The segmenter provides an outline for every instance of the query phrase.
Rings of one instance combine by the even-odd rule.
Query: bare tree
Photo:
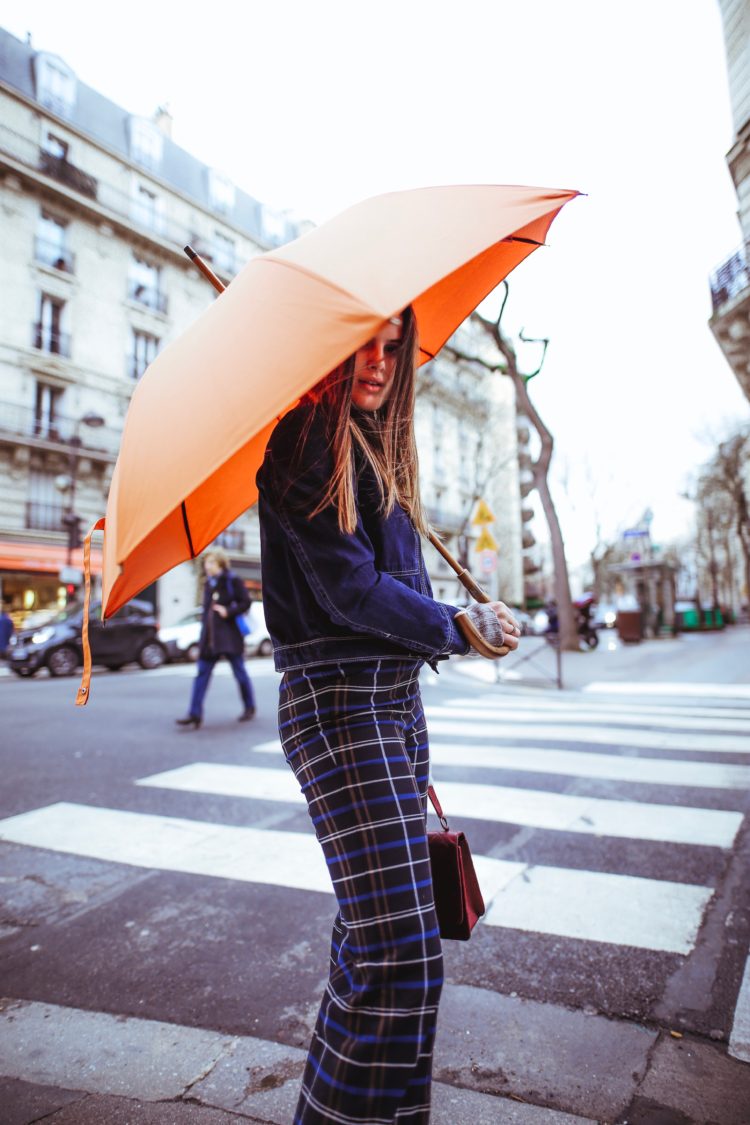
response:
[[[742,576],[738,586],[744,586],[746,598],[750,589],[750,447],[750,427],[744,426],[726,440],[719,442],[717,450],[700,475],[696,490],[696,499],[698,503],[698,525],[697,544],[699,553],[707,564],[711,582],[711,596],[715,609],[720,599],[719,583],[726,589],[732,586],[732,545],[734,540],[741,559]]]
[[[549,485],[548,477],[555,440],[532,403],[527,384],[542,370],[549,339],[534,340],[519,333],[519,338],[526,343],[538,343],[542,345],[541,358],[536,369],[528,374],[520,371],[515,347],[503,330],[501,323],[509,292],[508,282],[503,282],[504,295],[496,321],[476,313],[472,314],[472,320],[477,323],[492,341],[504,361],[494,364],[482,356],[465,354],[450,344],[449,349],[456,358],[477,364],[489,371],[502,373],[510,378],[514,387],[518,406],[534,428],[540,441],[540,451],[530,465],[534,487],[539,495],[550,535],[561,646],[565,651],[578,651],[579,647],[576,618],[573,610],[563,537]]]

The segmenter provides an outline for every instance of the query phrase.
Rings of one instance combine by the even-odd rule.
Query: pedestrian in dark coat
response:
[[[229,661],[240,692],[243,708],[238,721],[253,719],[256,710],[253,688],[244,663],[244,639],[236,619],[245,614],[251,604],[244,584],[229,568],[229,559],[224,551],[216,548],[205,555],[203,562],[206,579],[203,594],[203,608],[199,658],[188,714],[175,722],[188,729],[197,729],[202,723],[204,698],[216,663],[223,656]]]
[[[279,730],[283,752],[299,783],[327,863],[338,905],[331,946],[330,975],[313,1034],[293,1125],[428,1125],[433,1042],[443,973],[440,937],[433,896],[426,827],[429,748],[418,683],[420,666],[469,651],[455,620],[459,607],[434,601],[419,541],[427,527],[419,496],[413,422],[417,336],[413,311],[390,320],[276,425],[258,475],[264,607],[280,683]],[[509,648],[516,648],[520,628],[505,604],[493,602],[489,616]],[[485,635],[482,615],[473,623]]]

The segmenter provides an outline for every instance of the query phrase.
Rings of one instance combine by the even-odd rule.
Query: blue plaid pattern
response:
[[[385,660],[322,666],[284,673],[280,689],[279,728],[283,750],[308,802],[309,813],[328,865],[339,908],[333,927],[329,977],[312,1038],[294,1125],[392,1125],[396,1122],[425,1125],[429,1122],[432,1051],[443,973],[441,944],[434,906],[426,832],[426,800],[429,748],[418,682],[420,661]]]

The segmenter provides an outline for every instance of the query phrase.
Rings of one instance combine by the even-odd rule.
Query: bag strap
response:
[[[443,830],[445,831],[449,831],[449,826],[447,820],[444,815],[443,811],[433,786],[429,784],[427,792],[428,797],[434,809]]]
[[[89,697],[92,663],[89,636],[89,620],[91,577],[90,557],[91,547],[91,537],[94,531],[105,529],[105,519],[101,518],[90,528],[85,538],[83,555],[84,569],[84,587],[85,585],[82,631],[83,667],[81,682],[77,692],[76,701],[76,706],[86,706]]]

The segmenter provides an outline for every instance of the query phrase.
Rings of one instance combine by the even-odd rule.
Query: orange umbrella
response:
[[[412,303],[417,317],[422,362],[432,358],[469,313],[519,263],[543,242],[553,218],[576,191],[502,186],[430,187],[378,196],[357,205],[286,246],[255,257],[190,328],[161,352],[140,380],[131,401],[109,497],[105,525],[102,612],[106,618],[155,579],[179,563],[196,556],[256,499],[255,475],[276,420],[327,373],[375,334],[383,322]]]

